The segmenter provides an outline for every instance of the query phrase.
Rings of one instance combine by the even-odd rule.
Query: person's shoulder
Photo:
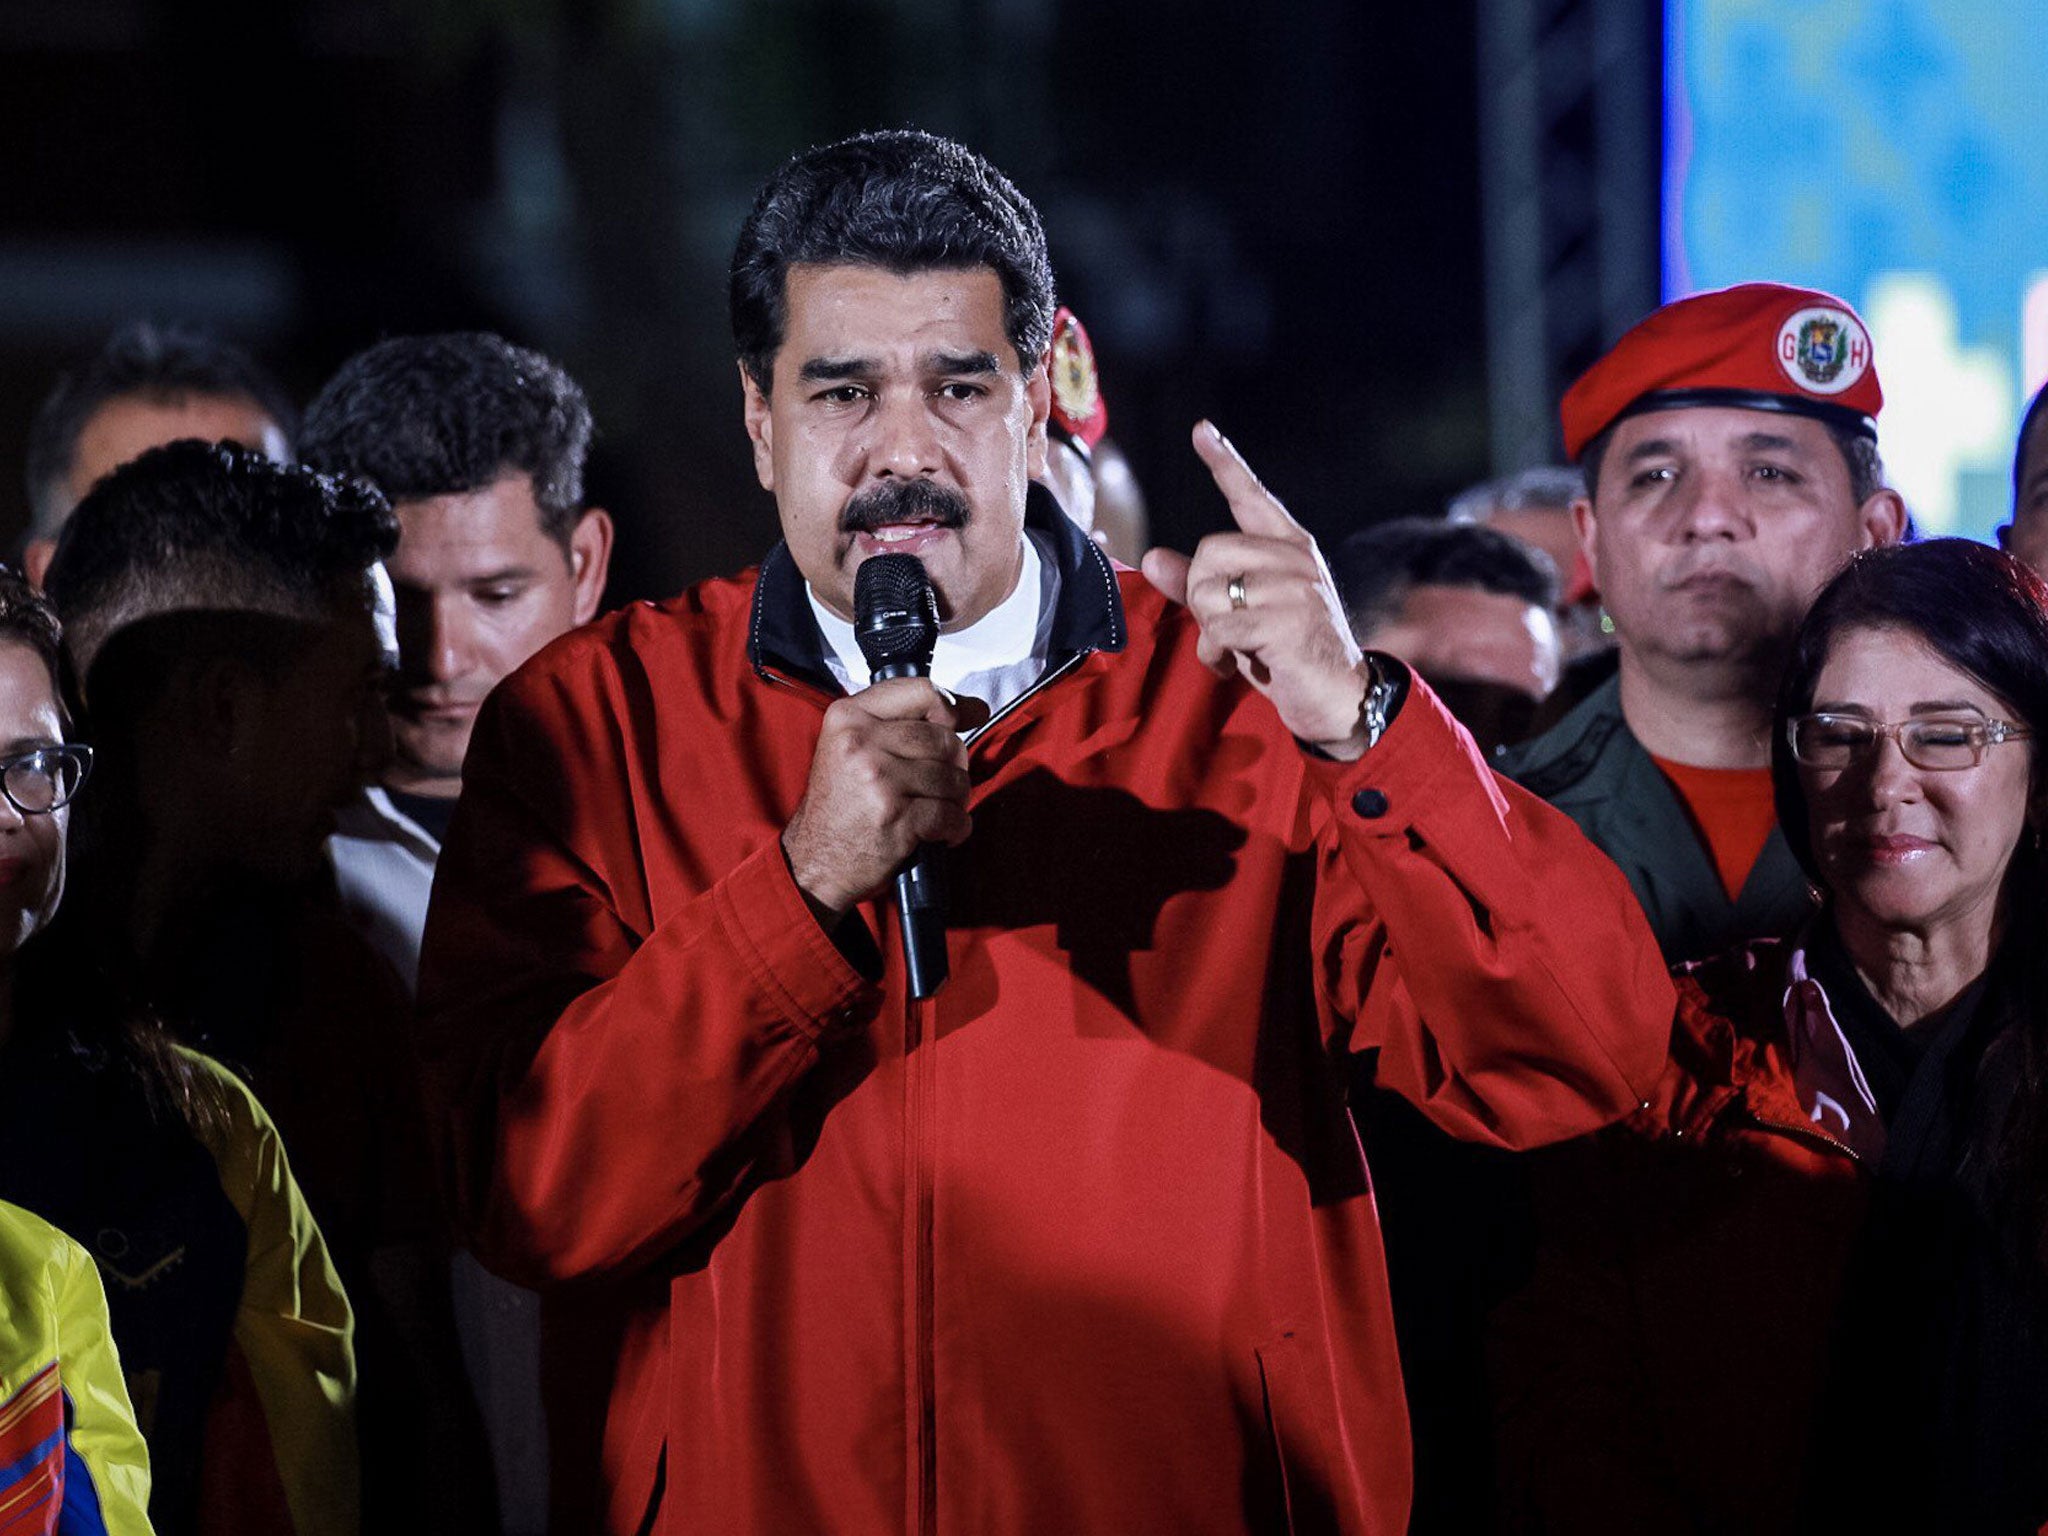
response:
[[[1197,629],[1185,607],[1169,600],[1138,571],[1111,560],[1108,565],[1116,580],[1122,619],[1126,632],[1123,640],[1144,639],[1152,642],[1160,638],[1175,639],[1183,629],[1193,634]]]
[[[651,697],[668,704],[691,694],[732,686],[731,679],[750,670],[748,653],[756,570],[704,581],[667,600],[637,600],[553,639],[513,672],[493,692],[485,713],[503,719],[508,713],[535,722],[565,723],[592,714],[617,718],[634,698]]]
[[[228,1066],[207,1054],[179,1043],[171,1047],[189,1073],[184,1089],[193,1099],[189,1116],[196,1135],[211,1156],[223,1191],[246,1226],[255,1222],[260,1210],[279,1196],[296,1205],[302,1198],[285,1169],[287,1162],[280,1132],[250,1086]]]
[[[48,1221],[19,1206],[0,1201],[0,1386],[9,1414],[19,1410],[18,1394],[42,1376],[83,1308],[97,1311],[104,1331],[106,1303],[94,1259],[81,1243]]]
[[[0,1202],[0,1274],[9,1290],[36,1285],[60,1290],[81,1267],[89,1271],[93,1266],[89,1255],[79,1243],[47,1220],[13,1203]]]
[[[512,675],[530,685],[547,679],[580,676],[595,670],[614,671],[700,660],[721,646],[744,642],[751,623],[757,569],[701,582],[666,600],[636,600],[554,638]]]
[[[222,1061],[196,1048],[173,1042],[168,1049],[183,1064],[189,1075],[188,1091],[206,1096],[212,1101],[203,1107],[212,1110],[213,1116],[200,1115],[199,1122],[203,1125],[210,1117],[236,1136],[265,1133],[276,1135],[269,1116],[246,1081]]]
[[[1589,781],[1607,754],[1627,737],[1627,727],[1621,711],[1618,679],[1609,679],[1541,735],[1497,753],[1494,765],[1498,771],[1540,798],[1552,801]]]

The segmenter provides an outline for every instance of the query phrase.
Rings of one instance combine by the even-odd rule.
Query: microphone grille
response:
[[[887,553],[870,556],[857,570],[854,590],[856,638],[864,658],[873,669],[907,661],[928,665],[939,630],[936,596],[921,562],[911,554]]]

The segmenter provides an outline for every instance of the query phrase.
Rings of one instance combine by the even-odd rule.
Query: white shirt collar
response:
[[[1009,595],[991,611],[966,629],[940,634],[935,645],[931,675],[933,682],[947,691],[981,698],[996,711],[1035,684],[1049,659],[1051,626],[1058,588],[1058,569],[1035,532],[1027,530],[1018,580]],[[826,642],[828,667],[850,695],[869,685],[870,670],[860,652],[851,624],[830,613],[806,584],[806,594]]]

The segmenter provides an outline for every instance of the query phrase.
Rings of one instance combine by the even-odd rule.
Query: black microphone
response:
[[[905,552],[872,555],[857,569],[854,593],[856,639],[875,683],[906,676],[928,676],[939,624],[935,593],[920,560]],[[922,844],[895,877],[898,914],[912,997],[930,998],[948,976],[943,890],[940,883],[940,848]]]

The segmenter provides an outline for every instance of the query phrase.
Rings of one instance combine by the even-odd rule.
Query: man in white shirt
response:
[[[455,803],[476,710],[499,681],[552,639],[595,616],[606,581],[613,529],[607,512],[583,504],[583,471],[593,424],[584,393],[557,363],[492,334],[469,333],[387,339],[346,361],[308,409],[302,451],[309,466],[366,478],[386,493],[402,525],[399,549],[387,562],[396,600],[398,662],[389,697],[395,753],[383,779],[343,814],[330,848],[349,916],[412,986],[436,862]],[[458,1330],[496,1465],[503,1530],[514,1536],[540,1529],[547,1502],[547,1462],[538,1384],[539,1322],[535,1298],[457,1254],[452,1279]]]

